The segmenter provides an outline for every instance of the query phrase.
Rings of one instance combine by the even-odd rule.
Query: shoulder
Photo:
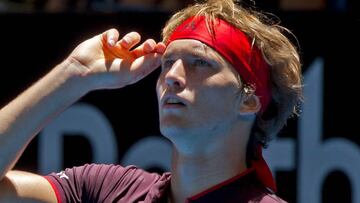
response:
[[[84,165],[66,169],[57,173],[51,173],[49,176],[54,178],[61,182],[65,181],[68,182],[72,182],[74,181],[85,184],[90,184],[90,183],[103,185],[104,181],[106,183],[122,182],[124,184],[128,184],[133,183],[140,180],[143,184],[155,182],[160,179],[161,179],[162,175],[155,173],[151,173],[137,167],[133,165],[125,166],[110,164],[86,164]]]
[[[47,176],[47,178],[52,184],[55,191],[59,194],[58,197],[65,202],[81,199],[85,201],[102,200],[110,201],[120,198],[129,202],[137,198],[141,198],[154,188],[158,188],[157,191],[167,185],[170,179],[170,173],[165,173],[162,175],[155,173],[151,173],[132,165],[123,167],[125,166],[110,164],[84,164],[86,165],[66,169],[58,173],[53,173]]]

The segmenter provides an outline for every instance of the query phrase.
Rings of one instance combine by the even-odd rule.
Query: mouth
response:
[[[181,99],[174,96],[165,96],[165,97],[162,103],[162,107],[165,108],[181,108],[186,106],[185,102],[181,100]]]

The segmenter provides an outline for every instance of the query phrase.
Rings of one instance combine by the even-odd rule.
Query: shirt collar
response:
[[[240,174],[221,183],[210,188],[187,199],[187,203],[207,203],[224,202],[226,199],[226,202],[248,202],[255,199],[260,198],[260,199],[268,193],[268,192],[257,177],[255,168],[251,167],[253,168],[248,169]]]
[[[258,157],[256,160],[251,160],[251,168],[250,168],[236,176],[227,180],[208,189],[189,198],[188,199],[188,203],[213,202],[221,202],[225,197],[234,196],[235,200],[231,202],[238,202],[238,200],[245,203],[244,199],[238,199],[242,196],[245,197],[249,194],[253,194],[254,191],[261,191],[261,188],[265,189],[269,192],[274,193],[277,191],[276,184],[272,174],[262,154],[262,147],[258,147],[257,151]],[[247,191],[244,196],[243,191]]]
[[[257,152],[259,156],[257,160],[251,161],[251,167],[236,176],[218,184],[187,199],[187,203],[198,203],[223,202],[224,198],[232,200],[230,202],[247,202],[246,199],[247,197],[250,201],[253,198],[257,198],[268,193],[276,193],[276,185],[274,179],[270,170],[267,164],[262,155],[262,150],[260,147]],[[146,202],[152,202],[156,199],[166,201],[166,198],[169,187],[171,177],[171,173],[167,172],[169,173],[164,173],[157,184],[155,184],[149,193]]]

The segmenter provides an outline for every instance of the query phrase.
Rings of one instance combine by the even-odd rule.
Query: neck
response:
[[[170,199],[172,203],[182,203],[186,201],[186,199],[222,182],[233,177],[246,170],[246,147],[241,147],[229,143],[224,145],[225,147],[214,151],[195,155],[184,154],[179,150],[175,146],[173,150],[172,168],[171,191]]]

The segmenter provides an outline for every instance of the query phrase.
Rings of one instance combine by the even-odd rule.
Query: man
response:
[[[109,30],[82,43],[60,64],[44,77],[0,111],[1,172],[0,197],[7,201],[16,199],[52,202],[249,202],[283,202],[274,193],[276,188],[270,173],[261,154],[261,147],[266,145],[271,135],[277,133],[294,110],[297,103],[301,97],[301,74],[299,58],[295,48],[281,32],[282,27],[261,23],[259,14],[237,6],[230,0],[208,2],[191,6],[175,14],[168,22],[163,31],[163,44],[150,39],[131,51],[140,40],[139,33],[129,33],[119,40],[119,34],[115,29]],[[162,134],[173,143],[173,159],[171,173],[152,174],[132,166],[127,167],[112,165],[93,164],[77,167],[43,177],[33,174],[10,170],[29,142],[42,128],[49,121],[67,107],[91,90],[111,88],[120,88],[138,81],[161,64],[162,70],[157,83],[157,91],[159,106],[160,127]]]

